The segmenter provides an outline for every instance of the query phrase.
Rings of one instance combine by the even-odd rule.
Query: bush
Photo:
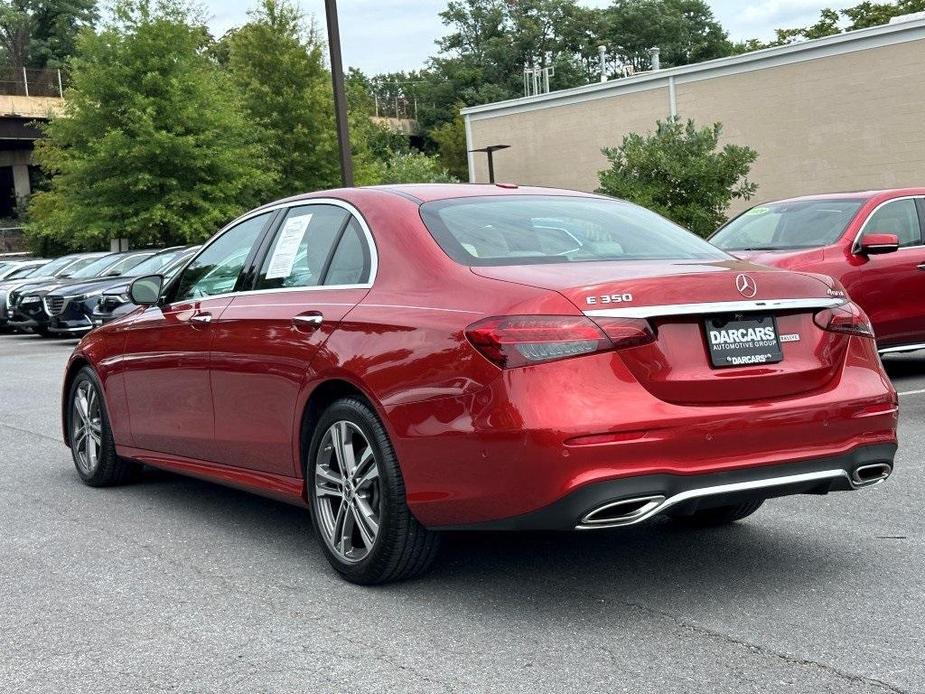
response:
[[[396,152],[383,164],[379,182],[385,184],[414,183],[454,183],[459,181],[442,167],[437,157],[429,156],[419,152],[412,152],[406,153]]]
[[[751,199],[758,187],[746,178],[759,153],[749,147],[729,144],[717,151],[722,128],[720,123],[699,130],[691,119],[684,124],[676,117],[664,122],[658,121],[655,133],[643,136],[635,133],[626,136],[620,147],[602,149],[611,167],[599,172],[600,192],[634,202],[661,214],[702,237],[708,236],[726,221],[726,211],[732,199]]]

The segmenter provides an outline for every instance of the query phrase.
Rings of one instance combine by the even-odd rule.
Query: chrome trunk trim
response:
[[[628,307],[585,310],[584,314],[589,317],[630,318],[650,318],[663,316],[692,315],[749,312],[786,311],[794,310],[834,308],[845,303],[845,299],[839,298],[818,297],[820,298],[751,300],[743,301],[711,302]]]
[[[881,355],[897,353],[903,353],[917,351],[925,349],[925,343],[919,343],[917,344],[913,344],[896,346],[884,348],[878,350]]]

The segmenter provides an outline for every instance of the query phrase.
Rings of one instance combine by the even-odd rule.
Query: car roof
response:
[[[788,202],[838,200],[842,199],[861,200],[888,199],[897,197],[914,196],[925,196],[925,188],[908,187],[910,188],[900,188],[842,192],[825,193],[770,200],[760,204],[784,203]]]
[[[610,199],[606,196],[571,190],[533,186],[523,186],[507,183],[485,184],[455,183],[457,184],[398,184],[334,189],[301,194],[269,203],[257,209],[263,209],[282,204],[311,200],[317,198],[334,198],[349,201],[361,201],[374,198],[378,194],[386,193],[402,197],[419,204],[439,200],[480,196],[529,195],[548,195]]]

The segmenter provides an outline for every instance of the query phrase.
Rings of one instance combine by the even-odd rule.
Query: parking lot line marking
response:
[[[899,392],[898,395],[901,396],[912,395],[925,394],[925,389],[920,389],[918,390]]]

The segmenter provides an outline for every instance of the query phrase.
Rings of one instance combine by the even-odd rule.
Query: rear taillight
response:
[[[814,319],[815,324],[826,331],[863,337],[874,338],[874,332],[868,318],[862,309],[852,302],[847,302],[841,306],[825,309],[815,314]]]
[[[465,334],[476,349],[491,361],[503,368],[513,368],[618,348],[640,345],[653,340],[654,336],[646,321],[611,319],[601,320],[599,325],[585,316],[510,316],[489,318],[470,325]]]

